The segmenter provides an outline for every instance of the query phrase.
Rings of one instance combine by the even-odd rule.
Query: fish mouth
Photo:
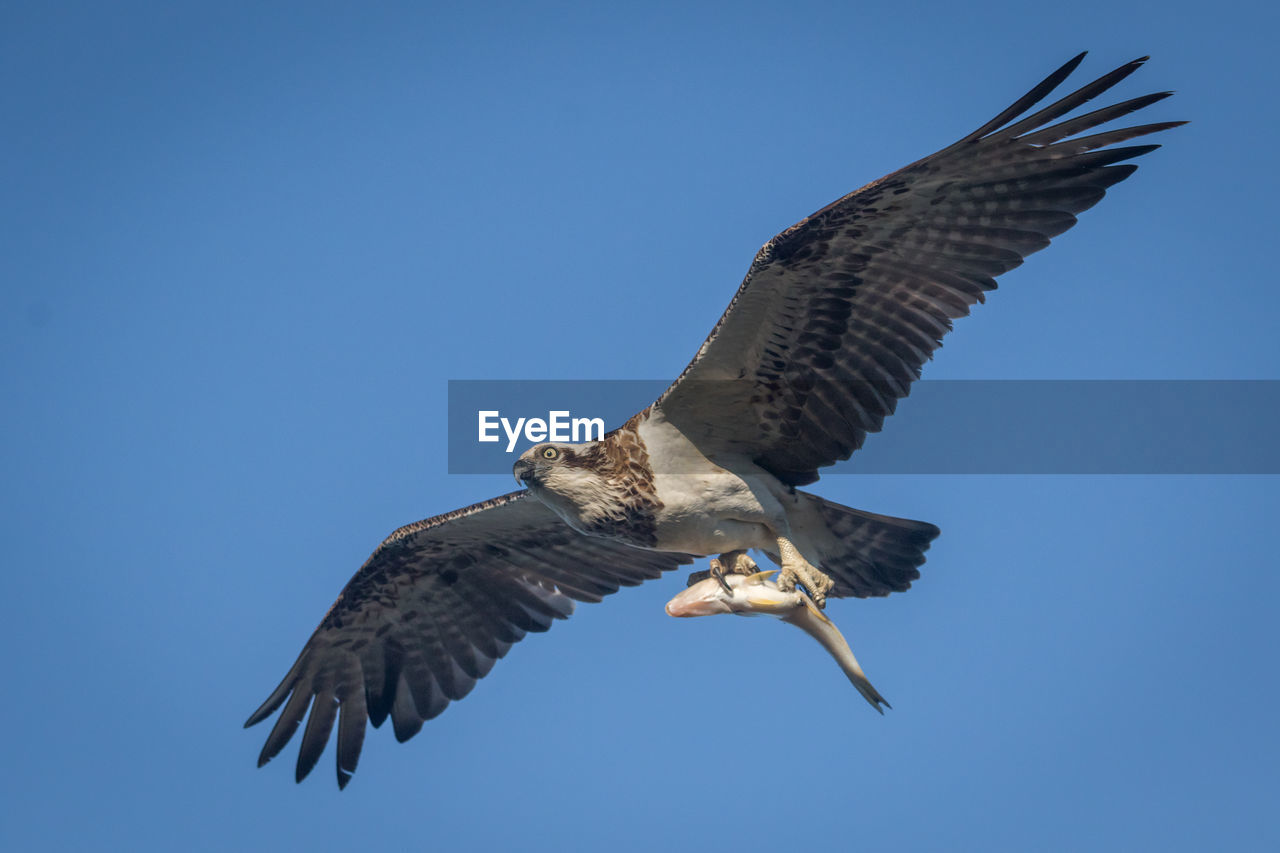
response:
[[[708,596],[704,589],[697,589],[700,584],[689,588],[677,595],[666,604],[666,612],[672,617],[693,617],[732,613],[729,603],[717,596]]]

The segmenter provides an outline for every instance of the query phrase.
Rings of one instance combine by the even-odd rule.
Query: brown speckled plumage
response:
[[[583,531],[591,535],[614,539],[639,547],[652,548],[657,546],[655,515],[663,505],[657,494],[648,452],[638,431],[639,424],[649,416],[647,409],[628,420],[622,427],[607,434],[603,440],[578,453],[567,453],[563,463],[570,466],[589,469],[602,478],[612,493],[614,499],[609,505],[601,507],[599,513],[588,519]]]

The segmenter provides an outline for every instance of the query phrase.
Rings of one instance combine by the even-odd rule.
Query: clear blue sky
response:
[[[814,488],[837,502],[936,522],[943,531],[914,590],[885,600],[836,602],[830,610],[894,711],[874,715],[815,644],[788,627],[754,619],[670,620],[661,610],[682,576],[627,591],[516,647],[472,695],[401,746],[387,728],[370,733],[355,782],[338,794],[329,751],[305,785],[291,780],[296,744],[261,772],[253,764],[267,729],[241,730],[352,572],[392,527],[512,489],[510,477],[447,477],[444,405],[448,378],[660,378],[678,373],[727,302],[757,248],[775,232],[849,190],[969,132],[1078,50],[1091,49],[1081,80],[1148,52],[1152,59],[1116,96],[1177,89],[1149,120],[1192,119],[1074,230],[1009,276],[926,369],[928,378],[1277,378],[1275,15],[1260,4],[1111,2],[1102,3],[616,4],[8,4],[0,16],[0,392],[4,401],[0,488],[6,602],[0,843],[5,849],[693,849],[1275,849],[1280,757],[1275,730],[1276,477],[835,477]]]

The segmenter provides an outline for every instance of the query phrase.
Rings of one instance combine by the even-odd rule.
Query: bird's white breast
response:
[[[727,467],[710,460],[678,430],[659,415],[639,424],[639,432],[647,451],[661,508],[656,514],[658,549],[706,555],[742,549],[775,547],[775,541],[769,529],[786,529],[786,514],[777,493],[785,490],[775,478],[747,461]]]

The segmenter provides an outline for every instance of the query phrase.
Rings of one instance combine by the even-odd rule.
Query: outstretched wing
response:
[[[838,200],[770,240],[756,256],[738,292],[690,365],[656,403],[667,419],[708,454],[745,454],[788,484],[801,485],[818,479],[817,469],[846,458],[891,414],[955,320],[997,286],[993,278],[1010,270],[1075,224],[1077,215],[1100,201],[1107,188],[1129,176],[1137,166],[1122,163],[1159,146],[1107,147],[1184,123],[1164,122],[1078,135],[1159,101],[1172,93],[1153,93],[1050,125],[1126,77],[1146,60],[1131,62],[1027,117],[1019,118],[1060,84],[1084,58],[1081,53],[992,120],[958,142]]]
[[[315,767],[337,720],[337,779],[343,788],[356,768],[368,719],[376,728],[390,715],[397,740],[405,741],[454,701],[463,698],[505,653],[528,632],[541,632],[572,613],[575,601],[595,602],[625,586],[634,586],[694,559],[688,555],[642,550],[577,533],[523,490],[400,528],[380,545],[342,591],[279,686],[244,725],[254,725],[285,705],[259,756],[259,767],[281,752],[311,708],[298,755],[296,777],[299,782]]]

